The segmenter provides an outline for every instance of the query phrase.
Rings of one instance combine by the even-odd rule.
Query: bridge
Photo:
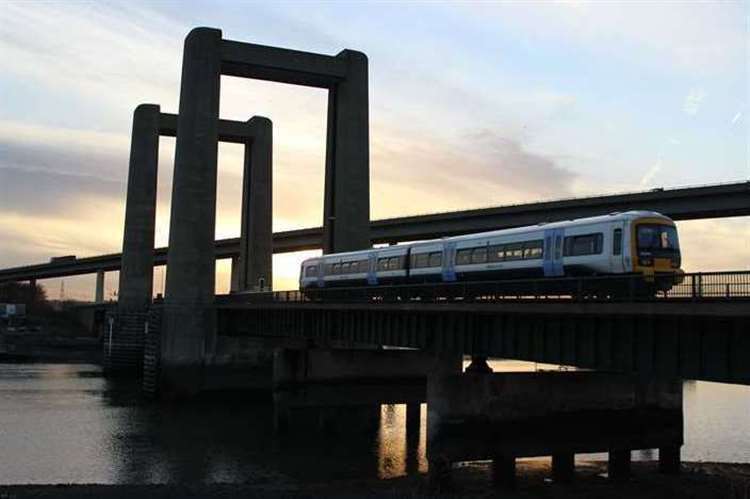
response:
[[[633,448],[658,448],[662,471],[678,471],[682,431],[681,378],[750,385],[750,271],[688,274],[666,292],[644,293],[644,276],[592,277],[345,288],[304,292],[254,292],[250,274],[270,276],[270,253],[322,248],[324,253],[364,249],[375,243],[397,243],[638,209],[658,211],[676,220],[750,216],[750,182],[638,192],[369,221],[368,63],[365,54],[345,49],[334,57],[226,40],[218,29],[196,28],[185,39],[179,114],[161,114],[158,105],[141,105],[135,110],[131,148],[123,253],[0,270],[0,282],[33,280],[97,272],[97,295],[105,271],[120,269],[120,289],[130,290],[109,317],[104,360],[108,371],[142,379],[144,392],[170,398],[191,396],[209,389],[260,388],[273,393],[277,426],[282,427],[294,407],[372,407],[382,403],[407,403],[407,421],[419,421],[419,403],[428,402],[430,469],[439,471],[441,459],[493,458],[506,475],[519,455],[552,455],[556,476],[571,476],[575,452],[610,452],[610,476],[624,476]],[[244,123],[218,120],[221,74],[323,88],[329,91],[323,226],[271,234],[271,120],[261,118]],[[241,238],[215,241],[217,151],[220,140],[246,144]],[[153,249],[159,135],[176,136],[169,248]],[[519,359],[582,369],[572,375],[556,373],[516,377],[490,371],[487,357]],[[235,294],[215,296],[215,264],[222,257],[236,259],[246,274]],[[531,417],[538,423],[530,433],[554,424],[565,437],[506,444]],[[479,426],[484,430],[443,453],[444,430],[457,420],[462,432]],[[152,266],[167,264],[166,292],[163,301],[152,303]],[[603,419],[616,427],[591,441],[589,430]],[[463,372],[462,357],[471,357],[471,365]],[[249,271],[249,258],[258,264]]]
[[[641,192],[577,198],[442,213],[375,220],[370,223],[370,236],[373,244],[395,243],[438,238],[446,236],[493,230],[605,214],[613,212],[644,209],[658,211],[675,220],[690,220],[744,216],[750,215],[750,181],[694,187],[652,190]],[[122,257],[120,253],[104,255],[4,269],[0,269],[0,282],[27,281],[119,270]],[[322,248],[323,227],[316,227],[273,233],[273,252],[280,253]],[[214,253],[217,259],[233,258],[240,254],[240,238],[215,240]],[[167,247],[154,249],[154,265],[164,265],[167,261]],[[167,135],[175,134],[172,117]]]

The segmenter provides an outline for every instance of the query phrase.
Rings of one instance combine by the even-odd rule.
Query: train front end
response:
[[[632,265],[634,272],[644,275],[647,282],[653,282],[658,290],[665,291],[682,282],[685,274],[681,268],[681,255],[677,230],[673,221],[666,217],[644,217],[635,220],[632,225],[631,249]]]

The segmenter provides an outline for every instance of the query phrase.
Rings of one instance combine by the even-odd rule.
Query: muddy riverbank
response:
[[[601,462],[589,462],[577,464],[575,480],[569,484],[554,483],[550,479],[549,463],[541,460],[519,462],[517,490],[495,489],[488,480],[488,463],[477,463],[465,465],[454,471],[452,485],[444,491],[429,490],[425,474],[384,480],[347,480],[300,484],[259,481],[254,483],[176,485],[20,485],[0,486],[0,499],[67,499],[80,498],[123,499],[135,497],[142,499],[158,499],[192,497],[229,499],[262,497],[275,498],[326,498],[330,497],[363,498],[501,498],[508,499],[553,498],[566,499],[570,498],[647,499],[682,498],[691,499],[747,499],[750,495],[750,464],[684,463],[681,474],[674,476],[658,474],[655,462],[633,462],[633,478],[624,482],[614,483],[606,478],[606,464]]]

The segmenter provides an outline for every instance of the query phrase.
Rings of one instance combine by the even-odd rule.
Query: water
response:
[[[271,403],[265,402],[247,403],[235,397],[186,406],[164,407],[139,402],[130,390],[104,378],[98,366],[62,364],[0,364],[0,483],[187,483],[242,482],[267,483],[281,490],[296,484],[350,479],[385,478],[426,471],[425,448],[425,408],[423,404],[420,434],[406,439],[404,406],[382,406],[378,432],[348,434],[344,437],[321,436],[317,431],[295,432],[283,438],[273,436]],[[750,387],[689,381],[684,387],[685,431],[684,461],[750,462]],[[522,363],[502,363],[493,367],[526,368]],[[634,458],[655,458],[654,454],[634,454]]]

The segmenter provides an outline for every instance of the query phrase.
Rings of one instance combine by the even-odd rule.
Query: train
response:
[[[651,290],[667,290],[682,280],[681,257],[677,228],[669,217],[653,211],[628,211],[604,215],[444,238],[343,253],[328,254],[304,260],[300,267],[299,288],[303,292],[339,287],[365,287],[404,284],[451,283],[463,281],[487,281],[586,276],[643,276],[643,281],[651,283]]]

